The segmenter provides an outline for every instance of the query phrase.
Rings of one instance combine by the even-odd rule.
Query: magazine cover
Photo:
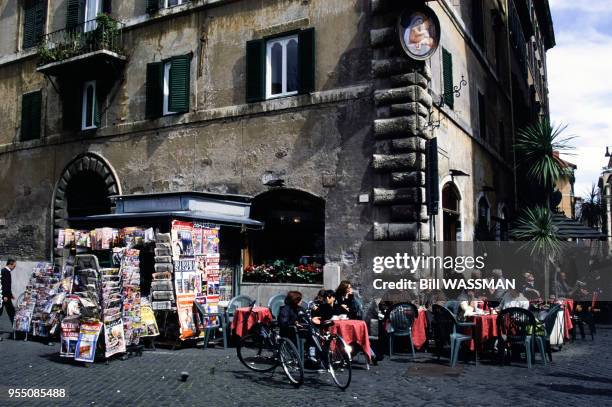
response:
[[[219,241],[220,243],[219,235],[220,227],[206,227],[202,229],[202,238],[203,242],[202,254],[206,254],[206,255],[219,253]]]
[[[177,294],[177,302],[178,316],[180,327],[180,339],[186,339],[193,336],[195,334],[196,330],[194,319],[193,304],[195,298],[195,294]]]
[[[192,235],[193,231],[193,222],[188,222],[173,220],[171,232],[172,240],[172,249],[173,257],[175,260],[180,258],[180,256],[194,256],[193,237]]]
[[[79,338],[80,326],[80,322],[78,317],[66,317],[61,323],[60,356],[65,357],[74,357],[76,352],[77,343]]]
[[[81,323],[77,346],[76,344],[75,360],[85,362],[93,363],[95,357],[97,341],[103,324],[99,321],[85,321]]]
[[[159,335],[159,331],[156,319],[153,311],[149,302],[141,304],[141,318],[142,332],[141,337],[153,337]]]
[[[105,352],[105,357],[107,358],[116,354],[126,352],[126,344],[123,323],[121,317],[113,320],[105,321],[104,324]]]

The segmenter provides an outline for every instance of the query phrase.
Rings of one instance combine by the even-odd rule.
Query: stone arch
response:
[[[55,186],[52,201],[52,214],[53,248],[57,247],[57,239],[59,230],[69,226],[67,221],[69,205],[68,199],[69,188],[71,183],[81,178],[86,174],[90,174],[102,183],[103,193],[108,197],[121,194],[121,186],[115,171],[106,159],[99,155],[94,153],[88,152],[79,155],[69,162],[63,170]]]

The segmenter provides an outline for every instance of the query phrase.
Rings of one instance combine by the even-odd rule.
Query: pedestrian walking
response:
[[[0,316],[5,309],[12,326],[14,319],[15,313],[15,309],[12,301],[14,298],[12,291],[12,286],[11,273],[15,268],[17,263],[15,259],[10,259],[6,261],[6,266],[2,269],[0,274],[1,284],[1,288],[2,306],[0,309]]]

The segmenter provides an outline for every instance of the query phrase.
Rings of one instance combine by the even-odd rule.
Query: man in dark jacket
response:
[[[6,262],[6,266],[1,270],[0,278],[1,276],[2,300],[3,310],[6,309],[7,314],[12,324],[13,324],[15,313],[15,309],[12,302],[14,298],[12,291],[11,272],[15,269],[16,265],[16,261],[14,259],[10,259]]]

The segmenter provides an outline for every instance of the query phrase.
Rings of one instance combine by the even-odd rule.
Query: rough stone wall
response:
[[[370,34],[370,39],[373,50],[372,71],[374,77],[376,114],[373,127],[374,136],[376,140],[372,163],[372,167],[379,175],[372,193],[373,204],[377,207],[374,218],[373,235],[374,240],[428,240],[427,213],[425,205],[425,142],[432,135],[427,127],[429,111],[432,105],[432,98],[428,92],[428,85],[431,79],[431,71],[425,63],[410,60],[402,51],[397,39],[396,27],[398,14],[402,9],[403,5],[396,2],[380,0],[372,0],[373,25]]]

